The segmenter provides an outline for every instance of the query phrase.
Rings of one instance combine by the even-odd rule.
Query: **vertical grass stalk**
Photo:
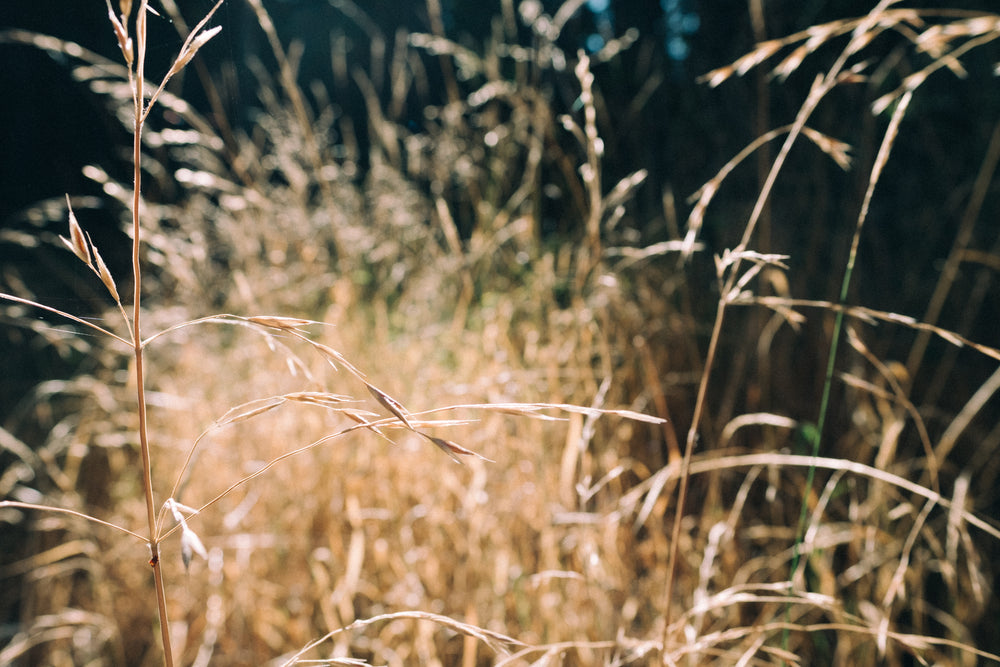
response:
[[[874,163],[858,218],[840,291],[834,324],[816,430],[812,437],[811,457],[818,458],[827,415],[832,382],[847,299],[863,228],[867,217],[875,187],[887,162],[901,121],[912,98],[913,90],[909,89],[901,96],[894,110]],[[815,478],[815,466],[809,466],[798,520],[790,570],[790,581],[794,582],[803,557],[803,540],[806,528],[809,498]],[[788,629],[787,624],[783,632],[782,646],[787,649]],[[790,602],[786,606],[786,622],[790,618]]]
[[[138,432],[143,470],[143,489],[145,498],[149,533],[149,562],[153,572],[160,630],[165,665],[171,667],[173,663],[165,590],[159,556],[159,541],[156,532],[156,511],[152,480],[151,460],[147,429],[147,410],[144,388],[145,376],[143,362],[143,348],[140,317],[141,311],[141,271],[140,252],[141,230],[141,194],[142,176],[141,163],[142,133],[145,117],[144,82],[147,0],[141,0],[136,19],[137,47],[137,59],[133,81],[133,104],[134,110],[133,149],[132,250],[133,291],[132,332],[133,355],[135,361]]]
[[[879,15],[892,0],[882,0],[869,14],[854,32],[852,38],[824,76],[817,76],[769,172],[749,218],[740,242],[733,254],[734,258],[726,276],[718,306],[690,425],[687,435],[685,449],[681,464],[680,480],[672,530],[663,605],[664,611],[664,624],[662,642],[662,660],[667,662],[671,620],[671,606],[678,558],[681,522],[685,507],[691,460],[700,422],[705,408],[709,380],[714,364],[727,306],[739,279],[743,253],[747,250],[758,223],[764,215],[766,205],[778,176],[792,147],[802,133],[807,121],[827,93],[840,83],[849,58],[860,50],[870,39],[869,31],[876,27]]]
[[[140,256],[142,232],[141,208],[142,168],[142,132],[150,111],[169,80],[189,63],[200,48],[219,31],[219,27],[204,31],[204,27],[224,0],[219,0],[188,35],[170,69],[146,102],[145,69],[148,0],[140,0],[135,19],[135,53],[132,41],[128,36],[128,22],[132,7],[132,0],[120,0],[121,17],[119,21],[107,0],[109,15],[127,65],[132,92],[133,114],[133,193],[131,205],[132,223],[132,249],[133,301],[131,321],[131,342],[135,368],[138,432],[142,465],[142,482],[145,499],[148,527],[149,562],[153,572],[160,630],[165,665],[172,667],[173,661],[166,602],[166,596],[160,560],[159,547],[161,541],[156,524],[156,503],[152,483],[152,465],[148,434],[143,347],[144,343],[141,334],[141,310],[142,276]]]

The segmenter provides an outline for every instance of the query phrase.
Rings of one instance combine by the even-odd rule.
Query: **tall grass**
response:
[[[1000,349],[941,315],[963,265],[995,266],[996,249],[974,246],[1000,143],[987,145],[940,282],[923,317],[866,303],[857,266],[869,221],[908,141],[907,124],[929,81],[963,71],[970,54],[1000,36],[1000,17],[982,13],[916,10],[883,1],[868,13],[761,43],[738,61],[704,75],[721,97],[736,78],[771,66],[775,79],[814,78],[796,111],[736,154],[684,206],[641,165],[615,163],[617,131],[600,74],[638,39],[631,31],[591,55],[564,51],[563,31],[583,3],[569,1],[549,17],[538,3],[502,1],[485,44],[447,36],[438,2],[427,2],[430,31],[389,37],[352,2],[331,3],[368,35],[367,68],[355,67],[342,38],[333,37],[334,90],[303,86],[296,77],[296,47],[283,41],[262,1],[248,2],[278,68],[255,67],[262,108],[249,134],[202,115],[167,87],[217,31],[208,15],[191,29],[172,2],[163,3],[184,43],[158,89],[145,82],[145,0],[108,9],[125,66],[54,38],[7,30],[2,41],[33,45],[69,59],[76,77],[120,111],[132,134],[133,183],[120,183],[107,168],[87,167],[131,232],[132,300],[122,300],[114,277],[74,213],[86,200],[69,198],[67,246],[108,291],[112,307],[102,320],[85,319],[11,288],[1,295],[23,325],[66,345],[37,315],[43,310],[102,337],[85,347],[94,371],[69,382],[38,386],[36,408],[0,430],[10,463],[1,479],[3,520],[25,537],[0,566],[15,627],[6,637],[0,661],[28,664],[651,664],[966,664],[999,659],[988,633],[999,529],[980,512],[990,502],[998,438],[989,413],[996,373],[959,395],[929,403],[924,359],[956,348],[953,365],[996,365]],[[853,179],[859,194],[837,206],[844,248],[800,258],[781,225],[805,196],[781,185],[806,169],[817,177]],[[752,203],[728,194],[748,159],[778,140]],[[339,116],[330,100],[350,89],[364,99],[366,118]],[[804,262],[828,266],[834,288],[797,279]],[[995,292],[986,272],[965,306],[970,315]],[[147,180],[179,186],[175,199],[141,196]],[[654,214],[635,195],[660,187],[663,208]],[[424,124],[407,123],[407,108],[424,102]],[[738,226],[715,231],[735,210],[747,213]],[[424,84],[439,73],[445,90],[439,99]],[[905,364],[890,338],[906,336]],[[209,100],[228,98],[209,81]]]

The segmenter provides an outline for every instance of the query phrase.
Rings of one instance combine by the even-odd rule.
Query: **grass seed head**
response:
[[[114,30],[119,47],[122,53],[127,67],[131,67],[134,59],[133,50],[133,44],[131,38],[128,34],[127,25],[127,21],[128,13],[131,9],[131,0],[125,0],[121,3],[122,11],[122,17],[120,21],[116,16],[108,0],[108,14]],[[125,11],[126,4],[128,11]]]
[[[170,70],[168,77],[172,76],[184,68],[194,57],[197,53],[199,49],[203,46],[222,30],[222,26],[216,26],[198,34],[186,47],[178,56]]]
[[[104,261],[97,248],[91,241],[89,245],[93,252],[94,260],[96,264],[96,271],[102,282],[108,290],[116,303],[120,304],[120,297],[114,279]]]
[[[373,397],[384,407],[402,422],[405,427],[411,430],[415,430],[408,419],[408,412],[404,406],[396,400],[370,383],[366,383],[366,386]]]
[[[60,236],[60,238],[63,242],[77,257],[87,265],[92,267],[92,262],[85,236],[72,209],[68,194],[66,197],[69,219],[70,239]]]
[[[296,330],[300,327],[314,323],[310,320],[290,317],[270,316],[254,316],[246,318],[249,322],[263,326],[283,330]]]

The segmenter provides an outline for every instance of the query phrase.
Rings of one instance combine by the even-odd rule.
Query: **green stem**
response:
[[[691,461],[695,444],[697,440],[698,427],[705,409],[710,374],[714,365],[729,298],[740,275],[741,257],[737,255],[723,286],[703,369],[690,427],[687,434],[685,449],[681,463],[679,487],[671,538],[671,544],[668,562],[664,604],[664,628],[662,642],[662,659],[667,663],[671,618],[671,606],[677,564],[681,522],[686,502]],[[829,75],[824,79],[816,79],[806,100],[800,109],[768,174],[754,207],[737,250],[744,251],[748,246],[779,174],[792,147],[798,139],[810,115],[835,81],[835,75]]]
[[[826,372],[816,431],[812,438],[812,449],[811,456],[815,458],[819,456],[821,442],[827,415],[834,371],[847,298],[855,264],[862,230],[867,217],[875,187],[886,164],[901,121],[912,98],[913,89],[906,91],[901,97],[893,113],[874,163],[856,226],[840,291],[834,326],[827,363]],[[815,466],[811,466],[808,471],[797,527],[790,572],[790,581],[793,582],[802,557],[802,548],[808,515],[808,501],[815,478]],[[784,634],[783,647],[787,648],[787,625]],[[786,622],[790,614],[790,604],[786,608]]]

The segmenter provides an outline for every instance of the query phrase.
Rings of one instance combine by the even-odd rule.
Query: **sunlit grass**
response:
[[[872,111],[837,96],[879,70],[875,40],[890,30],[927,61],[926,77],[1000,34],[995,16],[917,12],[881,4],[868,15],[759,45],[751,54],[705,76],[712,86],[770,65],[781,78],[809,69],[818,50],[834,54],[791,123],[765,135],[722,167],[691,200],[686,228],[664,239],[644,239],[633,198],[650,176],[636,165],[619,182],[606,182],[604,140],[619,129],[601,114],[599,64],[630,44],[634,34],[589,57],[559,50],[560,12],[549,23],[508,12],[479,52],[440,34],[402,35],[370,73],[355,69],[354,82],[366,99],[370,140],[358,142],[349,119],[309,108],[262,3],[250,3],[284,70],[262,79],[265,111],[252,135],[221,138],[206,119],[166,92],[158,103],[182,118],[195,134],[160,133],[152,117],[144,164],[182,186],[177,201],[143,203],[144,322],[147,424],[139,424],[133,361],[113,348],[129,341],[127,308],[79,325],[114,335],[84,350],[94,358],[93,375],[38,388],[38,410],[0,442],[16,459],[1,478],[4,519],[25,537],[0,572],[16,589],[17,627],[0,651],[0,663],[161,664],[158,636],[169,636],[177,664],[641,664],[973,664],[990,656],[975,635],[993,598],[994,568],[986,555],[1000,533],[976,506],[997,471],[956,456],[955,443],[997,388],[990,380],[975,389],[957,415],[914,402],[912,368],[871,351],[894,330],[932,337],[994,366],[1000,351],[928,315],[923,319],[823,294],[794,294],[787,253],[754,249],[759,225],[791,203],[772,192],[793,149],[854,171],[875,201],[910,100],[920,98],[924,76],[875,97],[882,151],[859,166],[840,129],[812,128],[812,112],[827,103],[863,118]],[[780,145],[732,248],[707,250],[702,225],[744,161],[770,142]],[[77,76],[116,105],[128,95],[129,70],[56,40],[10,31],[3,37],[99,66]],[[424,128],[403,124],[400,110],[435,64],[456,95],[429,110]],[[166,633],[159,632],[146,531],[161,540]],[[78,223],[65,241],[110,292],[113,281]],[[157,517],[148,529],[137,432],[148,434]],[[97,166],[87,169],[132,224],[131,188]],[[559,239],[542,229],[544,185],[564,193]],[[844,333],[830,373],[831,407],[819,392],[834,331]],[[861,232],[867,209],[844,202],[844,233]],[[4,293],[29,329],[34,297]],[[794,368],[805,344],[817,345],[815,367]],[[563,99],[539,82],[553,78],[579,98]],[[677,216],[665,193],[663,217]]]

